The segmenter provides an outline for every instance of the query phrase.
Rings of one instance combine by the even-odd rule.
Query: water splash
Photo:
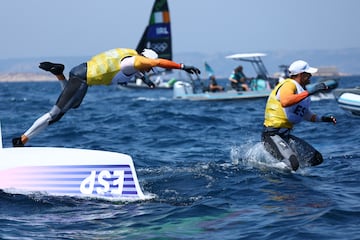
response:
[[[264,149],[263,145],[259,142],[254,144],[247,143],[243,145],[237,146],[231,146],[230,157],[232,164],[236,165],[240,164],[246,167],[252,168],[263,169],[261,170],[268,169],[275,169],[288,172],[292,170],[283,162],[281,162],[274,158]]]

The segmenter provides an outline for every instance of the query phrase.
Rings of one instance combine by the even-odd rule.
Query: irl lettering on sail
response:
[[[169,35],[170,34],[167,28],[165,27],[157,27],[156,30],[156,35]]]

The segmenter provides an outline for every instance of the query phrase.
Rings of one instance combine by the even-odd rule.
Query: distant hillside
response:
[[[50,74],[46,73],[30,73],[26,72],[24,73],[19,72],[15,73],[0,73],[0,82],[18,82],[27,81],[25,82],[34,81],[56,81],[56,77]]]
[[[339,72],[354,75],[360,75],[360,47],[353,49],[329,50],[284,51],[257,51],[268,54],[262,59],[271,75],[279,71],[279,65],[286,64],[290,64],[293,60],[302,59],[307,61],[312,65],[316,67],[336,67]],[[249,76],[253,76],[254,73],[252,67],[247,63],[226,59],[225,56],[237,53],[246,53],[244,52],[235,51],[233,52],[209,53],[190,52],[186,53],[174,53],[174,61],[188,64],[200,67],[205,77],[204,66],[205,61],[210,64],[218,77],[227,77],[236,66],[240,64],[244,66],[245,73]],[[36,58],[14,59],[0,59],[0,78],[8,74],[23,73],[46,74],[38,66],[40,62],[45,61],[59,62],[65,64],[65,72],[66,74],[75,66],[89,59],[89,56],[82,56],[78,57],[50,57]],[[26,75],[18,75],[23,77]]]
[[[0,73],[25,73],[23,72],[32,73],[44,73],[44,71],[38,68],[40,62],[46,61],[57,62],[65,64],[65,72],[70,71],[72,67],[86,61],[89,57],[80,56],[78,57],[53,57],[31,58],[24,58],[4,59],[0,59]]]

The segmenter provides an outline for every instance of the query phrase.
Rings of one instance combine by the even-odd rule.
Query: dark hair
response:
[[[243,70],[243,66],[241,65],[235,68],[235,72],[242,71]]]

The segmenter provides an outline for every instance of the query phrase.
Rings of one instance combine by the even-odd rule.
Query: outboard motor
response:
[[[194,93],[192,85],[190,83],[181,81],[176,81],[173,87],[173,97],[176,98],[182,98],[187,95],[189,94],[193,94]]]

